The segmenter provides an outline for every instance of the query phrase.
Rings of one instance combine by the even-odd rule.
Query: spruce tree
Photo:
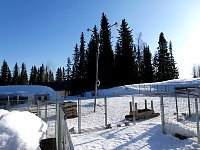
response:
[[[57,67],[56,76],[56,82],[62,82],[63,80],[63,75],[62,68],[60,66],[58,69]]]
[[[87,59],[86,60],[86,73],[87,89],[90,90],[94,90],[96,78],[96,61],[98,46],[98,31],[96,26],[94,26],[93,30],[88,47],[86,54]]]
[[[71,81],[72,77],[72,69],[71,68],[72,64],[69,56],[67,59],[66,75],[66,79],[68,82]]]
[[[115,86],[122,85],[121,81],[122,83],[122,76],[123,72],[121,72],[121,71],[123,67],[122,59],[122,55],[121,48],[119,42],[117,42],[115,48],[115,58],[114,56],[115,60],[115,71],[114,69],[115,73],[114,72],[115,76],[114,78],[115,80]]]
[[[170,79],[169,73],[170,69],[170,60],[168,51],[167,42],[164,36],[163,32],[161,32],[159,37],[158,48],[157,47],[158,53],[157,62],[158,66],[157,75],[158,81],[165,81],[169,79]]]
[[[71,85],[72,79],[72,69],[71,68],[72,64],[69,56],[67,59],[66,73],[66,83],[65,87],[66,85],[66,90],[71,91],[72,90],[71,86],[73,85]]]
[[[87,59],[86,64],[87,64],[86,68],[87,72],[86,76],[87,84],[87,89],[89,90],[93,90],[95,86],[96,74],[96,59],[98,47],[98,31],[96,25],[93,29],[92,35],[91,36],[90,41],[88,45],[87,56],[86,55]]]
[[[44,76],[44,82],[48,83],[49,81],[49,68],[46,64]]]
[[[40,84],[41,83],[45,81],[44,79],[45,71],[43,63],[38,70],[38,74],[37,77],[38,75],[37,80]]]
[[[79,57],[79,61],[78,68],[79,72],[77,73],[79,74],[78,77],[80,80],[84,79],[85,77],[85,70],[86,60],[86,56],[85,43],[84,34],[82,31],[80,41]]]
[[[13,74],[12,83],[15,85],[17,85],[19,82],[20,77],[18,64],[16,62],[13,70]]]
[[[86,56],[85,43],[84,34],[82,31],[80,39],[79,58],[78,71],[78,82],[77,84],[79,85],[77,85],[79,89],[80,92],[84,92],[84,91],[86,87],[85,88],[86,73]]]
[[[79,57],[80,59],[79,51],[77,43],[74,49],[73,59],[73,63],[72,78],[73,80],[77,80],[78,76],[78,75],[79,69],[78,71],[79,67],[78,68],[79,64]]]
[[[8,65],[6,61],[4,59],[1,69],[1,85],[7,85],[11,84],[11,72]]]
[[[140,32],[137,36],[136,41],[136,45],[134,45],[134,48],[136,52],[136,61],[138,72],[138,76],[137,74],[138,78],[137,76],[139,82],[142,82],[142,50],[144,43],[143,45],[142,37],[142,33]]]
[[[171,79],[178,79],[179,77],[179,72],[177,66],[176,68],[176,63],[174,59],[172,46],[172,42],[170,40],[169,45],[169,51],[170,65],[170,74],[169,74]]]
[[[133,46],[133,42],[132,29],[131,31],[129,26],[128,28],[128,24],[125,19],[123,19],[119,31],[118,29],[119,35],[116,46],[116,60],[117,58],[115,65],[117,77],[117,82],[121,85],[129,84],[137,82],[137,69],[134,51]]]
[[[105,14],[104,13],[102,14],[101,23],[100,35],[99,42],[100,42],[99,47],[99,58],[98,62],[99,66],[99,72],[98,70],[99,76],[99,80],[101,81],[101,85],[99,85],[103,88],[113,87],[114,68],[114,54],[112,49],[111,40],[111,30],[110,26],[108,22],[108,20]]]
[[[172,52],[172,44],[170,41],[169,48],[168,50],[167,42],[164,36],[163,32],[161,32],[159,38],[158,46],[157,50],[158,50],[155,56],[154,61],[155,68],[156,72],[156,77],[157,81],[164,81],[172,79],[178,78],[179,74],[178,70],[176,66]]]
[[[62,67],[62,81],[66,81],[66,71],[64,67]]]
[[[32,66],[31,69],[30,73],[29,84],[32,84],[37,82],[37,73],[38,75],[37,67],[36,66]]]
[[[153,72],[154,74],[153,70],[152,61],[152,57],[151,53],[149,49],[149,46],[144,46],[143,50],[143,54],[141,66],[142,80],[143,83],[150,83],[154,81],[154,77]]]
[[[49,74],[49,82],[54,82],[54,75],[52,71],[50,69]]]
[[[28,77],[26,69],[26,67],[25,63],[22,63],[20,77],[20,83],[21,85],[28,84]]]
[[[71,85],[72,91],[74,94],[78,94],[76,93],[77,91],[78,80],[79,68],[79,63],[80,57],[79,53],[80,55],[79,49],[77,43],[74,49],[73,60],[72,72],[72,76]],[[56,77],[57,79],[57,76]]]

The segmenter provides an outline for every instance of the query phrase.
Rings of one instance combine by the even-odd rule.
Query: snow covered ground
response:
[[[96,113],[93,113],[93,104],[92,106],[93,99],[86,100],[82,100],[82,125],[82,134],[71,134],[72,139],[75,149],[80,150],[119,150],[123,149],[138,150],[142,149],[145,150],[175,149],[181,150],[184,149],[200,149],[200,147],[197,143],[197,139],[195,137],[184,140],[180,140],[176,138],[170,134],[163,134],[161,127],[161,120],[160,116],[152,119],[136,121],[135,126],[131,121],[129,126],[125,126],[125,121],[124,117],[129,114],[129,103],[132,98],[129,94],[126,96],[114,97],[108,98],[108,123],[110,123],[112,127],[111,129],[104,129],[104,99],[98,99],[97,104],[97,108]],[[144,97],[140,95],[135,96],[135,102],[137,102],[140,109],[144,108],[144,100],[150,101],[153,100],[154,102],[154,108],[155,112],[160,112],[160,97]],[[76,131],[78,131],[77,124],[77,118],[75,119],[67,119],[69,128],[74,127]],[[116,126],[121,123],[121,128]],[[186,132],[182,129],[178,129],[182,132]]]
[[[160,116],[146,120],[142,120],[136,121],[136,125],[131,122],[130,121],[129,126],[125,126],[125,115],[129,115],[129,104],[132,100],[132,93],[134,96],[134,101],[138,103],[138,108],[140,109],[144,108],[144,100],[146,99],[148,103],[148,107],[150,107],[150,101],[154,102],[154,111],[160,113],[160,97],[153,95],[138,94],[138,85],[128,85],[99,91],[99,98],[97,100],[97,106],[95,114],[93,111],[93,104],[94,100],[89,93],[86,93],[86,97],[67,97],[67,100],[76,101],[81,98],[81,134],[77,134],[78,128],[78,118],[69,119],[67,120],[68,128],[75,128],[75,133],[71,133],[72,140],[75,150],[121,150],[125,149],[134,150],[158,150],[162,149],[166,150],[171,149],[183,150],[200,149],[200,145],[197,144],[197,138],[193,137],[181,140],[169,134],[163,134],[161,128],[161,118]],[[48,109],[48,115],[49,119],[47,125],[39,118],[33,114],[26,112],[13,111],[9,112],[5,110],[0,110],[0,149],[5,149],[9,150],[16,149],[39,149],[39,140],[45,137],[46,128],[48,132],[48,136],[55,134],[54,128],[55,122],[55,109]],[[173,80],[166,82],[158,83],[154,83],[154,85],[166,85],[169,89],[173,89],[174,85],[179,86],[186,85],[191,86],[192,84],[196,85],[200,85],[200,78],[195,79],[179,80]],[[104,96],[107,96],[108,122],[113,127],[110,129],[104,129],[105,122],[104,105]],[[185,132],[194,135],[196,131],[189,128],[181,128],[181,125],[177,125],[175,129],[180,131],[178,132]],[[166,99],[171,104],[170,98]],[[120,123],[121,127],[117,127]]]

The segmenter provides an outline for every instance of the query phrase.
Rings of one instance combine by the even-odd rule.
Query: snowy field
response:
[[[161,120],[160,116],[152,119],[136,121],[135,126],[131,121],[129,126],[125,126],[125,121],[124,117],[129,114],[129,103],[132,99],[132,96],[128,95],[127,96],[113,97],[108,98],[107,104],[108,106],[108,123],[110,123],[113,128],[104,130],[105,119],[104,118],[104,99],[98,99],[97,104],[97,109],[95,114],[93,111],[93,99],[81,100],[82,108],[82,124],[81,122],[82,130],[82,134],[71,134],[72,139],[75,149],[80,150],[122,150],[120,149],[128,150],[139,150],[141,149],[146,150],[177,149],[181,150],[200,149],[200,147],[197,143],[197,137],[189,138],[185,140],[180,140],[170,134],[163,134],[161,127]],[[144,108],[144,101],[145,99],[149,102],[152,100],[154,103],[154,108],[155,112],[160,112],[160,97],[147,97],[139,95],[135,95],[135,101],[138,105],[139,110]],[[75,127],[75,130],[78,131],[77,124],[77,118],[75,119],[67,119],[69,128]],[[181,132],[185,132],[183,129],[177,128]],[[121,128],[116,126],[121,123]],[[150,108],[150,102],[147,106]],[[186,133],[190,133],[187,129]]]
[[[125,126],[125,115],[128,115],[130,110],[129,104],[132,100],[132,93],[134,96],[134,100],[138,105],[138,109],[143,109],[145,98],[147,101],[149,109],[151,100],[154,104],[154,111],[160,113],[160,96],[150,95],[138,94],[138,87],[135,85],[128,85],[105,90],[100,90],[95,114],[93,111],[93,104],[94,100],[89,93],[86,93],[86,97],[67,97],[67,101],[74,101],[81,100],[81,134],[78,134],[78,118],[67,119],[68,128],[70,129],[74,127],[75,132],[70,134],[74,145],[74,150],[153,150],[171,150],[175,149],[179,150],[186,149],[184,150],[200,149],[200,145],[197,144],[197,139],[195,136],[196,132],[194,128],[183,126],[181,123],[176,125],[176,128],[172,130],[170,124],[165,124],[169,131],[171,128],[172,134],[163,134],[161,126],[161,118],[160,116],[146,120],[140,120],[135,123],[129,122],[129,126]],[[0,149],[11,150],[17,149],[18,150],[24,149],[25,150],[29,150],[39,149],[39,141],[45,137],[47,132],[47,137],[51,137],[55,135],[55,109],[49,109],[54,106],[48,106],[48,120],[47,124],[35,115],[26,111],[13,111],[9,112],[5,110],[0,110]],[[200,78],[195,79],[181,80],[172,80],[167,82],[157,83],[153,83],[159,85],[166,85],[168,89],[172,89],[171,87],[175,85],[179,86],[184,85],[200,85]],[[107,96],[107,101],[108,123],[113,127],[110,129],[104,129],[105,124],[104,101],[104,96]],[[182,141],[172,135],[174,131],[191,135],[193,136]],[[165,99],[165,105],[173,105],[174,99],[173,97]],[[184,105],[184,103],[180,103],[180,105]],[[184,106],[180,108],[184,110]],[[122,127],[116,127],[120,125]]]

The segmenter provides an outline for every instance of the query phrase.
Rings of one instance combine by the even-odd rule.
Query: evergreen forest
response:
[[[88,91],[93,91],[95,86],[96,77],[98,74],[98,80],[99,88],[110,88],[116,86],[141,83],[147,83],[170,80],[179,78],[179,73],[173,53],[173,49],[172,42],[166,40],[163,32],[160,33],[158,39],[158,46],[153,55],[149,46],[149,45],[142,40],[142,34],[140,33],[135,37],[133,37],[133,29],[130,28],[127,21],[124,18],[119,25],[118,29],[116,29],[118,32],[116,43],[112,43],[111,25],[105,13],[102,13],[100,24],[100,29],[98,29],[96,25],[86,34],[91,34],[91,36],[88,43],[85,42],[84,32],[80,33],[80,43],[75,43],[73,51],[73,56],[66,57],[66,63],[64,62],[64,67],[58,67],[55,73],[48,67],[43,64],[38,68],[35,65],[30,68],[29,76],[24,62],[20,66],[16,63],[13,69],[11,71],[8,64],[4,59],[0,71],[0,85],[13,85],[36,84],[47,85],[61,83],[65,85],[64,88],[72,94],[79,94]],[[194,75],[197,76],[196,69],[194,66]],[[97,64],[98,66],[98,70],[96,70]]]

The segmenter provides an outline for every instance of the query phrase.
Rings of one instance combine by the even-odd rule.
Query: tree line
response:
[[[53,72],[50,70],[49,70],[47,66],[45,68],[43,64],[38,68],[36,66],[32,66],[32,68],[31,68],[29,77],[28,79],[28,75],[25,63],[22,63],[21,67],[20,68],[16,62],[12,72],[11,71],[8,64],[6,60],[3,60],[2,67],[1,65],[0,78],[0,85],[21,85],[38,83],[45,82],[55,82]]]
[[[160,33],[159,38],[157,50],[153,56],[148,45],[142,41],[142,36],[141,32],[136,38],[136,40],[134,43],[133,36],[133,31],[128,25],[127,21],[123,19],[120,26],[118,30],[119,35],[116,42],[114,50],[113,49],[111,31],[111,27],[105,14],[103,12],[101,19],[100,26],[100,30],[98,30],[96,24],[92,30],[91,37],[89,42],[87,46],[84,38],[84,34],[82,31],[80,38],[80,45],[76,44],[74,50],[73,58],[72,63],[69,57],[66,69],[66,79],[67,83],[72,91],[77,90],[78,92],[82,92],[86,90],[93,90],[96,78],[96,62],[98,58],[98,79],[100,82],[99,88],[108,88],[127,84],[144,83],[149,83],[153,82],[162,81],[179,78],[179,72],[173,54],[172,41],[168,42],[165,38],[163,32]]]
[[[108,88],[122,85],[140,83],[149,83],[159,81],[163,81],[171,79],[175,79],[179,77],[179,74],[173,54],[172,42],[167,42],[162,31],[159,36],[157,51],[152,55],[150,48],[146,43],[142,41],[142,33],[138,34],[135,41],[133,39],[133,30],[129,26],[125,19],[122,20],[118,30],[118,36],[114,48],[112,44],[111,26],[109,23],[106,15],[103,12],[100,23],[100,31],[95,24],[91,32],[90,42],[86,44],[84,34],[82,31],[80,38],[80,45],[75,44],[73,56],[67,58],[67,63],[65,67],[60,67],[56,69],[55,78],[52,71],[47,67],[42,64],[39,68],[32,66],[28,81],[27,71],[23,62],[19,73],[19,68],[16,62],[12,75],[5,59],[1,68],[0,81],[0,85],[15,84],[32,84],[44,82],[65,82],[67,90],[71,91],[75,94],[87,91],[94,90],[94,87],[96,79],[96,70],[97,58],[98,60],[98,79],[100,82],[99,88]]]

